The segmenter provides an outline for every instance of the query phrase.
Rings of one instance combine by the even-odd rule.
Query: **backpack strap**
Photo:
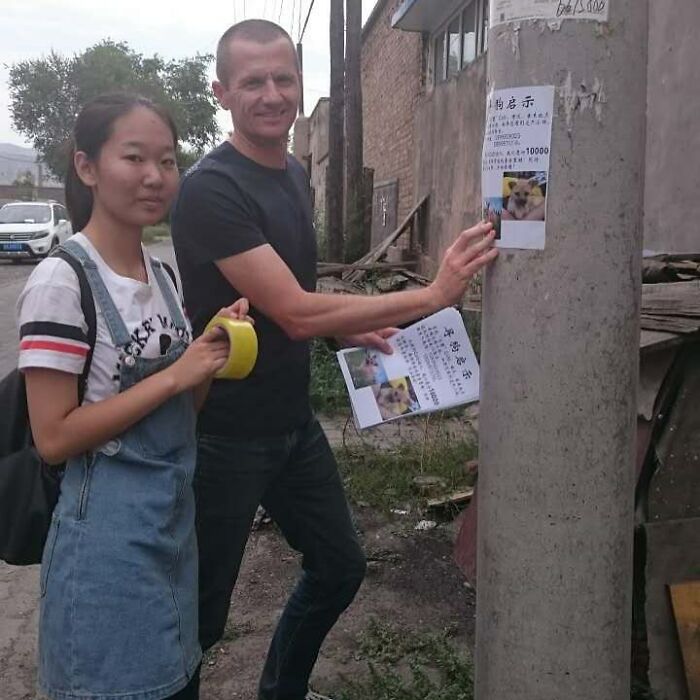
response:
[[[96,341],[97,324],[95,304],[93,294],[83,266],[72,254],[62,247],[57,247],[50,256],[60,258],[71,266],[78,279],[81,298],[81,308],[87,324],[87,335],[89,347],[84,367],[78,382],[78,394],[79,404],[82,404],[84,398]]]
[[[172,267],[167,263],[163,261],[160,261],[160,264],[167,273],[171,279],[176,290],[176,291],[180,292],[179,291],[178,285],[175,273]]]
[[[154,276],[170,314],[172,321],[177,329],[183,332],[187,329],[187,325],[179,299],[166,280],[166,274],[172,274],[172,268],[169,273],[164,273],[163,268],[166,267],[162,262],[154,258],[150,258],[151,266]],[[176,291],[178,286],[174,284]]]

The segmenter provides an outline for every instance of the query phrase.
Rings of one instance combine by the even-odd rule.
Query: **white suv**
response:
[[[52,201],[47,202],[15,202],[6,204],[0,208],[0,258],[11,259],[34,259],[46,257],[54,246],[65,241],[73,233],[67,210],[62,204]]]

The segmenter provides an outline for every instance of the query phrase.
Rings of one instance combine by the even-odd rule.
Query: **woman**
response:
[[[52,257],[38,264],[17,304],[21,339],[19,366],[25,373],[30,420],[38,451],[49,464],[68,460],[42,561],[39,651],[39,687],[51,700],[149,700],[198,698],[200,651],[197,636],[197,561],[191,484],[195,459],[195,406],[202,401],[214,373],[224,365],[229,346],[217,330],[190,343],[191,332],[172,281],[159,262],[150,258],[141,241],[143,227],[162,220],[179,183],[175,155],[177,136],[172,120],[161,108],[144,98],[109,94],[87,104],[78,116],[74,132],[74,151],[66,183],[66,197],[76,233],[66,246],[83,264],[94,295],[97,315],[97,336],[83,404],[78,403],[77,382],[89,351],[77,277],[66,261]],[[248,303],[244,299],[221,313],[245,318]]]

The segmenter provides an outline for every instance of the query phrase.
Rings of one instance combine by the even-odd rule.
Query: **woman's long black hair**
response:
[[[65,198],[74,231],[81,231],[87,224],[92,214],[93,204],[92,190],[81,181],[75,168],[74,157],[76,152],[83,151],[92,162],[97,159],[103,146],[110,138],[115,121],[138,107],[145,107],[159,116],[172,132],[175,146],[178,141],[177,130],[171,116],[163,107],[142,96],[126,93],[111,93],[98,96],[83,106],[76,120],[69,155],[68,169],[65,182]]]

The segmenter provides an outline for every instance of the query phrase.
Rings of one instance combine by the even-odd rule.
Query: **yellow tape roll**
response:
[[[220,327],[227,333],[229,340],[229,357],[223,368],[216,373],[216,378],[229,379],[243,379],[249,375],[256,363],[258,351],[258,342],[256,333],[252,325],[246,321],[235,320],[222,316],[215,316],[208,324],[204,332],[207,332],[213,328]]]

